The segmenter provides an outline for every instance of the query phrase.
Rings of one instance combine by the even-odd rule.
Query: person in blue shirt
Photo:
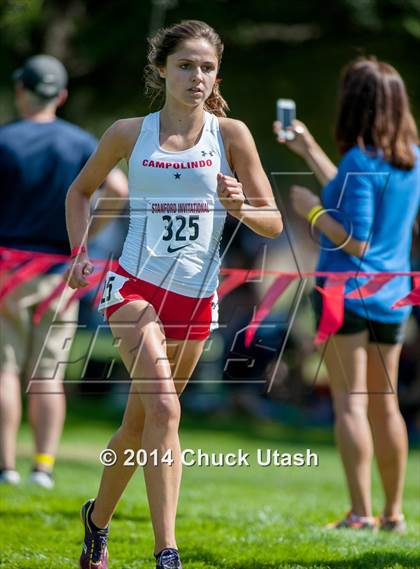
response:
[[[69,187],[96,148],[96,139],[84,130],[56,117],[56,111],[67,99],[67,73],[61,62],[52,56],[38,55],[28,59],[14,75],[16,105],[20,119],[0,127],[0,247],[4,248],[66,255],[70,253],[65,220],[65,198]],[[16,438],[21,416],[21,380],[28,384],[28,410],[35,441],[34,468],[30,477],[31,481],[45,488],[53,488],[52,470],[65,416],[65,400],[62,383],[65,367],[64,363],[68,358],[68,348],[76,329],[78,308],[76,302],[60,313],[59,321],[55,316],[59,306],[64,306],[69,295],[67,290],[51,304],[38,325],[33,325],[33,315],[39,305],[62,280],[62,266],[21,284],[1,301],[0,312],[0,483],[18,484],[21,478],[16,469]],[[103,196],[115,198],[127,196],[127,183],[121,171],[113,171],[104,183]],[[97,231],[104,223],[99,221],[91,231]],[[2,282],[10,276],[2,272]]]
[[[280,123],[273,124],[279,141],[303,158],[324,186],[321,199],[305,187],[291,187],[291,199],[294,210],[322,233],[317,271],[342,272],[409,272],[412,232],[420,202],[420,156],[417,131],[403,80],[392,66],[373,57],[358,59],[344,67],[341,80],[336,128],[336,141],[342,158],[337,168],[320,148],[303,123],[296,121],[292,128],[296,137],[288,143],[282,136]],[[335,412],[335,432],[346,476],[351,504],[350,512],[345,518],[328,526],[334,528],[375,529],[376,521],[372,516],[371,493],[371,461],[375,453],[385,494],[385,506],[379,523],[384,530],[405,531],[406,527],[402,510],[402,499],[408,447],[406,427],[397,400],[397,381],[399,360],[410,307],[391,309],[393,303],[407,294],[411,286],[410,277],[395,277],[373,295],[366,298],[345,299],[343,325],[329,340],[325,352],[325,361],[330,379]],[[322,295],[315,289],[313,296],[316,318],[319,324],[322,307]],[[345,293],[366,282],[361,278],[348,280]],[[322,287],[322,278],[316,283]]]

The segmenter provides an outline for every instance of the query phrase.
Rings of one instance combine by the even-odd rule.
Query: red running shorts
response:
[[[218,313],[217,293],[207,298],[198,298],[186,296],[173,292],[137,278],[130,274],[119,265],[115,271],[108,272],[105,281],[103,295],[98,310],[102,312],[107,319],[124,305],[137,300],[144,300],[152,305],[164,329],[166,337],[170,339],[189,340],[203,340],[209,337],[211,331],[217,327]]]

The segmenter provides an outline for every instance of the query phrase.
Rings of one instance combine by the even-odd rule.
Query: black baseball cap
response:
[[[46,55],[37,55],[27,59],[23,66],[15,71],[12,76],[14,81],[21,81],[25,88],[33,92],[39,96],[48,99],[57,96],[61,90],[65,89],[67,85],[68,75],[64,66],[59,60],[52,56]]]

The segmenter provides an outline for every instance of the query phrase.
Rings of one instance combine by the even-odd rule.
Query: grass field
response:
[[[404,536],[347,531],[331,532],[323,529],[323,525],[344,513],[347,505],[341,469],[335,449],[323,436],[309,435],[304,431],[294,435],[294,441],[286,443],[278,428],[263,429],[235,422],[235,430],[227,432],[220,424],[217,429],[196,420],[194,430],[191,421],[184,422],[181,433],[183,448],[201,449],[211,452],[244,450],[250,454],[250,468],[185,467],[177,527],[178,542],[186,569],[265,569],[290,568],[321,569],[420,568],[419,534],[420,454],[418,450],[410,454],[405,503],[410,532]],[[6,569],[76,568],[82,541],[82,528],[79,518],[79,507],[85,499],[95,495],[101,469],[98,458],[116,424],[73,420],[66,427],[56,471],[56,489],[52,492],[38,490],[24,484],[18,488],[0,487],[0,567]],[[151,555],[153,543],[142,475],[140,471],[132,480],[112,522],[110,542],[110,569],[127,569],[154,568]],[[271,448],[290,453],[304,451],[309,447],[319,455],[319,467],[264,468],[256,464],[257,449]],[[30,469],[30,436],[25,427],[21,433],[19,469],[24,476]],[[376,513],[381,507],[380,487],[374,474],[374,504]]]

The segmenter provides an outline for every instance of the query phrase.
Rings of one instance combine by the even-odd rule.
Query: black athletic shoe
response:
[[[94,500],[89,500],[82,506],[81,515],[85,530],[85,535],[83,548],[79,563],[81,569],[108,569],[108,558],[107,541],[109,532],[109,528],[101,529],[96,531],[90,526],[89,519],[94,504]]]
[[[178,551],[173,548],[164,548],[159,554],[155,556],[156,558],[156,569],[182,569],[182,566]]]

